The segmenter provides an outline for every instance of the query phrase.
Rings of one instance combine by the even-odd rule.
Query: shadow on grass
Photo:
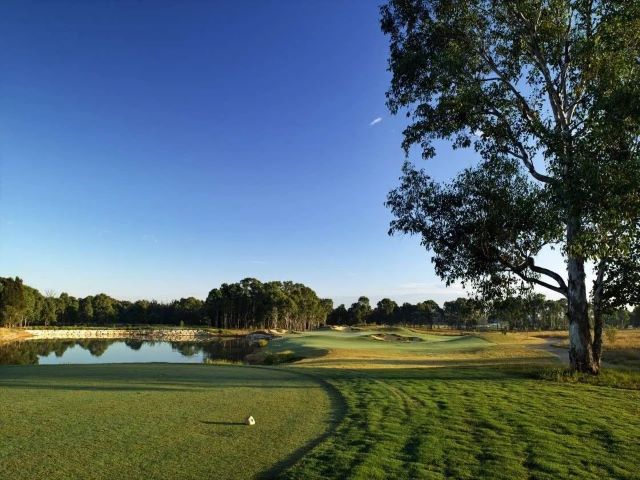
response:
[[[234,426],[246,426],[246,424],[242,422],[235,422],[215,421],[200,421],[200,423],[209,425],[213,425]]]
[[[636,348],[616,348],[614,349],[606,349],[603,353],[603,360],[613,365],[636,369],[640,369],[640,349]]]
[[[503,365],[491,365],[486,367],[479,365],[450,366],[439,368],[396,368],[338,369],[324,368],[320,367],[309,370],[318,374],[329,380],[339,381],[354,378],[366,379],[370,378],[379,381],[399,382],[420,380],[425,381],[504,381],[529,379],[534,380],[539,379],[539,373],[550,365],[538,364]]]
[[[269,469],[257,476],[257,480],[264,480],[276,478],[280,478],[285,471],[294,465],[312,450],[334,434],[338,426],[346,416],[347,412],[347,405],[345,400],[337,388],[332,385],[323,378],[317,375],[296,369],[296,374],[310,378],[319,384],[325,390],[329,397],[331,406],[330,405],[332,415],[329,420],[329,427],[325,433],[315,439],[308,442],[286,458],[280,461]],[[273,369],[270,367],[260,367],[266,369]]]
[[[0,388],[21,388],[45,390],[88,391],[103,391],[108,392],[112,391],[133,392],[201,392],[204,390],[211,390],[232,388],[273,389],[306,389],[313,388],[308,385],[292,385],[284,384],[280,385],[266,384],[225,383],[220,385],[204,384],[191,385],[191,387],[175,386],[177,384],[169,383],[165,386],[161,385],[139,385],[135,386],[121,385],[104,386],[94,385],[78,385],[50,384],[23,382],[9,382],[0,380]]]
[[[322,359],[316,362],[307,364],[309,367],[338,366],[348,368],[352,365],[355,366],[366,364],[368,370],[372,366],[378,366],[383,369],[385,366],[414,368],[419,367],[445,368],[452,367],[458,367],[509,366],[515,364],[527,364],[531,365],[542,364],[557,363],[557,359],[555,356],[543,357],[531,357],[523,356],[521,357],[511,357],[507,360],[501,357],[481,359],[454,359],[446,360],[437,358],[431,359],[427,358],[401,359],[385,358],[381,359],[377,358],[357,358],[347,359],[341,358],[329,359]]]
[[[206,365],[172,364],[102,364],[96,365],[13,366],[0,366],[0,388],[24,388],[44,390],[148,392],[198,392],[232,388],[261,389],[306,389],[315,387],[302,381],[295,373],[282,369],[270,372],[255,367],[222,365],[213,367]]]

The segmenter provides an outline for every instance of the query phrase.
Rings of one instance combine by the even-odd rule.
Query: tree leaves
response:
[[[435,183],[425,173],[405,163],[400,186],[389,194],[387,204],[394,214],[391,231],[421,235],[424,246],[434,252],[435,271],[448,282],[466,281],[487,294],[503,294],[535,282],[562,293],[563,287],[556,274],[537,267],[534,259],[544,245],[552,245],[581,261],[607,259],[607,266],[620,262],[619,272],[632,270],[634,265],[621,266],[633,260],[640,214],[640,27],[640,1],[528,0],[392,0],[381,8],[381,28],[390,38],[389,69],[393,75],[386,102],[393,113],[405,110],[411,121],[404,132],[403,147],[406,153],[416,144],[426,159],[435,156],[434,140],[449,139],[454,148],[474,148],[480,156],[479,167],[461,172],[450,184]],[[571,218],[571,235],[562,235]]]

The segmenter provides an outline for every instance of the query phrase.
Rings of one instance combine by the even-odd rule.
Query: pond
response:
[[[0,344],[0,365],[37,364],[87,364],[110,363],[149,363],[154,362],[177,363],[203,363],[220,360],[242,363],[246,356],[255,350],[245,338],[229,337],[220,337],[212,340],[168,342],[169,341],[150,341],[134,339],[64,339],[30,340]]]

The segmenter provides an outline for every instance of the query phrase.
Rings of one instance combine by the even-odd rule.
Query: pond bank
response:
[[[23,330],[7,328],[0,328],[0,344],[6,342],[12,342],[18,340],[26,339],[30,338],[30,334]]]
[[[120,339],[161,340],[170,341],[203,339],[215,337],[218,335],[209,331],[201,329],[122,329],[113,328],[109,329],[26,329],[22,331],[31,336],[26,339],[32,339],[36,340],[43,339]]]

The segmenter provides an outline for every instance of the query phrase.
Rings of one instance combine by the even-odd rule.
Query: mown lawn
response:
[[[534,361],[555,361],[553,355],[540,349],[535,349],[512,336],[507,340],[502,336],[486,338],[474,335],[443,335],[401,328],[381,329],[372,328],[355,331],[316,331],[298,334],[291,334],[279,339],[273,340],[257,357],[271,359],[273,363],[281,363],[296,359],[306,366],[361,369],[382,368],[439,367],[449,365],[461,365],[474,364],[478,365],[512,363],[528,364]],[[380,340],[395,336],[405,339],[413,339],[413,341]],[[545,343],[539,339],[533,339],[533,343]]]
[[[386,353],[424,353],[475,349],[487,347],[492,343],[478,337],[469,335],[465,336],[456,335],[446,336],[418,332],[403,328],[378,329],[373,328],[364,330],[350,331],[337,331],[323,330],[287,335],[282,339],[274,341],[273,345],[277,347],[300,349],[309,353],[322,352],[333,349],[357,351],[368,350]],[[391,339],[387,341],[382,340],[385,336]]]
[[[440,337],[398,329],[393,334],[421,337],[412,341],[378,341],[370,335],[389,334],[388,330],[352,332],[319,332],[291,335],[271,343],[262,353],[273,355],[290,354],[307,357],[304,361],[273,368],[169,364],[0,367],[0,478],[94,479],[219,478],[358,479],[640,479],[640,371],[608,369],[597,379],[567,376],[549,353],[535,348],[539,340],[519,337]],[[251,412],[259,423],[254,427],[238,425]]]
[[[289,479],[548,479],[640,479],[640,391],[588,385],[560,383],[535,379],[531,371],[494,367],[463,367],[458,368],[359,370],[324,369],[317,373],[330,381],[346,399],[348,413],[334,435],[315,448],[286,474]]]
[[[290,336],[269,346],[272,352],[293,351],[296,355],[312,353],[311,358],[292,367],[312,372],[330,382],[345,398],[347,413],[336,432],[286,473],[290,479],[564,479],[640,479],[640,373],[607,371],[597,379],[598,385],[588,385],[573,377],[565,377],[553,355],[538,348],[545,343],[539,338],[520,335],[487,334],[481,338],[422,335],[424,342],[404,343],[371,341],[371,331],[350,332],[327,332]],[[399,330],[400,335],[414,335],[415,331]],[[313,356],[322,348],[325,356]]]
[[[0,366],[0,479],[206,479],[210,478],[231,479],[253,478],[260,474],[271,476],[299,458],[300,453],[327,430],[332,409],[330,396],[323,385],[311,377],[288,371],[254,367],[162,364],[124,365]],[[257,424],[251,428],[242,424],[245,416],[250,414],[256,418]]]

